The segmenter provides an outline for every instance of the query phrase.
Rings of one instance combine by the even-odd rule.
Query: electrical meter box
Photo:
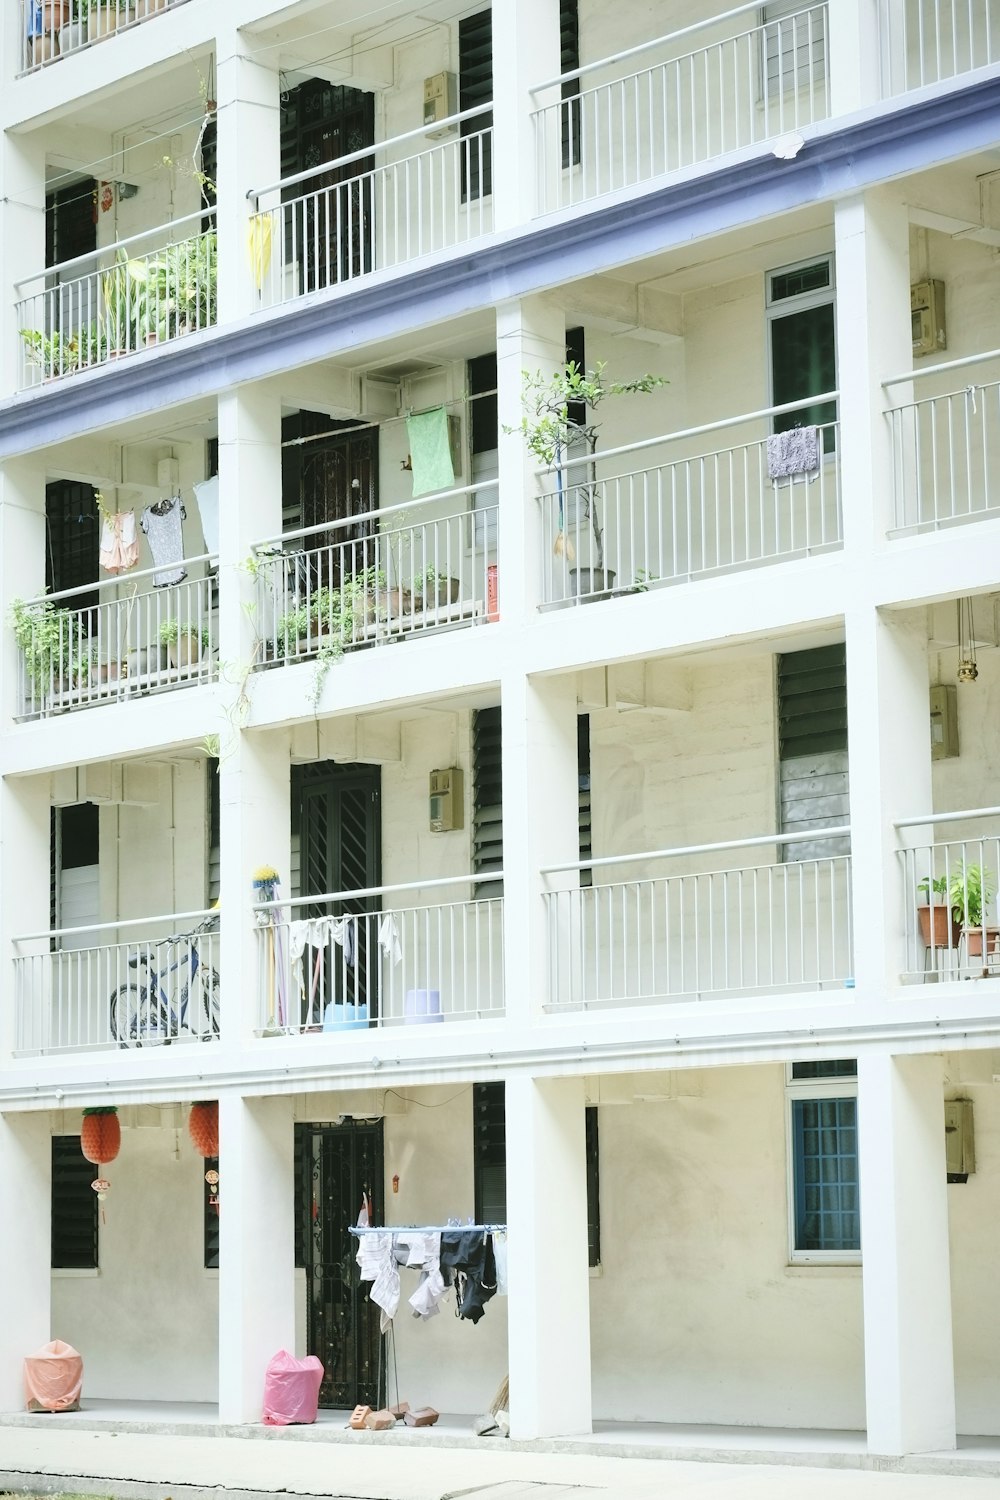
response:
[[[945,1100],[946,1164],[948,1180],[964,1182],[969,1174],[975,1173],[975,1156],[973,1110],[972,1100],[967,1099]]]
[[[950,685],[939,685],[930,688],[930,708],[931,754],[932,761],[959,756],[957,689]]]
[[[429,825],[431,833],[462,829],[464,825],[464,781],[462,769],[457,768],[432,770],[429,779]]]
[[[944,282],[939,280],[927,280],[911,285],[910,291],[911,301],[912,351],[914,356],[924,356],[945,350],[947,346]]]
[[[431,139],[457,131],[457,125],[447,126],[439,130],[433,128],[442,121],[457,113],[457,84],[456,75],[451,72],[440,72],[424,80],[423,105],[423,122]]]

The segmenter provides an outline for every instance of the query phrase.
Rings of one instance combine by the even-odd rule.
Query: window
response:
[[[789,266],[771,272],[767,279],[767,315],[770,351],[771,400],[776,407],[836,389],[835,307],[833,258],[828,256],[816,261]],[[835,446],[836,402],[831,401],[801,408],[774,418],[775,433],[801,426],[823,427],[823,452],[832,452]]]
[[[579,857],[583,861],[592,855],[591,763],[590,756],[590,715],[582,714],[577,717]],[[592,869],[585,868],[580,870],[580,887],[592,886]]]
[[[503,860],[501,708],[493,707],[475,712],[473,716],[472,770],[473,774],[473,871],[478,874],[501,870]],[[478,898],[502,896],[502,881],[477,882],[475,893]]]
[[[498,443],[497,366],[496,353],[491,353],[468,360],[467,365],[467,382],[469,402],[469,425],[472,481],[484,483],[498,479]],[[477,549],[485,547],[490,553],[495,553],[497,546],[498,491],[494,483],[481,490],[475,491],[472,498],[474,534],[474,543]]]
[[[53,809],[50,820],[50,908],[53,930],[64,928],[84,928],[100,920],[100,844],[99,833],[100,811],[96,804],[84,803]],[[77,949],[91,946],[92,938],[82,930],[73,935],[52,941],[62,949]]]
[[[826,77],[826,8],[823,4],[809,8],[808,0],[778,0],[762,7],[761,22],[763,28],[763,96],[765,107],[775,106],[775,125],[780,129],[783,122],[778,107],[779,96],[789,91],[822,87]]]
[[[202,1180],[204,1264],[206,1269],[218,1269],[220,1262],[219,1219],[220,1209],[217,1190],[204,1181],[204,1174]],[[219,1157],[209,1157],[204,1159],[203,1173],[213,1170],[219,1172]]]
[[[210,907],[219,900],[221,892],[221,796],[218,758],[206,757],[206,763],[209,839],[207,881],[207,903]]]
[[[860,1215],[858,1167],[856,1062],[841,1060],[828,1063],[792,1064],[786,1085],[788,1113],[791,1260],[808,1262],[854,1262],[860,1259]]]
[[[46,590],[55,593],[96,583],[99,575],[99,552],[100,520],[93,486],[84,483],[64,480],[47,483],[45,493],[46,523]],[[98,604],[98,594],[95,588],[94,593],[80,594],[68,602],[70,608],[87,611]],[[86,630],[90,622],[85,613],[82,617]]]
[[[473,109],[492,101],[493,91],[492,60],[492,14],[490,8],[461,20],[459,26],[459,112]],[[491,195],[492,190],[492,168],[491,137],[480,134],[493,126],[492,111],[460,123],[461,138],[480,137],[466,148],[462,156],[462,202]]]
[[[561,87],[563,105],[561,121],[561,148],[563,169],[578,164],[581,159],[581,138],[580,81],[578,77],[564,82]],[[578,0],[560,0],[560,73],[566,73],[580,67]]]
[[[843,826],[850,818],[847,740],[846,647],[841,644],[778,656],[777,682],[778,706],[780,829],[785,834]],[[834,840],[806,840],[784,846],[783,860],[796,861],[849,853],[850,844],[847,836]]]
[[[51,1264],[53,1269],[96,1270],[98,1266],[98,1198],[90,1186],[98,1170],[82,1154],[79,1135],[53,1137],[51,1145],[52,1180],[51,1191]]]
[[[473,1085],[474,1171],[475,1222],[503,1224],[507,1219],[506,1189],[505,1089],[502,1082]],[[596,1107],[588,1106],[585,1113],[588,1223],[588,1263],[592,1268],[600,1264],[600,1209],[598,1112]]]

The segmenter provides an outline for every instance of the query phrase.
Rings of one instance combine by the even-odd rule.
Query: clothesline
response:
[[[507,1224],[452,1224],[428,1226],[401,1225],[369,1226],[352,1225],[348,1227],[349,1234],[358,1236],[369,1234],[403,1233],[420,1234],[443,1234],[479,1231],[486,1233],[507,1233]]]

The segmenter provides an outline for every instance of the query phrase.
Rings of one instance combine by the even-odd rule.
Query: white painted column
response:
[[[852,112],[877,102],[881,96],[880,57],[879,0],[834,0],[829,6],[830,113],[835,116]]]
[[[237,1423],[260,1421],[265,1369],[271,1357],[281,1349],[295,1350],[294,1265],[294,1116],[291,1096],[252,1099],[226,1094],[220,1100],[219,1410],[221,1422]]]
[[[51,1140],[47,1113],[0,1115],[0,1222],[6,1226],[0,1295],[0,1412],[24,1410],[23,1359],[51,1339]]]
[[[577,696],[575,675],[531,679],[513,672],[501,678],[503,803],[504,809],[504,949],[506,1012],[512,1024],[530,1025],[550,996],[549,919],[543,891],[578,887],[577,871],[542,878],[541,867],[579,859],[579,807],[577,750]]]
[[[868,1452],[892,1456],[954,1448],[956,1443],[942,1061],[939,1056],[860,1056],[858,1066],[858,1111]]]
[[[27,135],[0,131],[0,227],[4,248],[2,296],[0,300],[0,393],[6,397],[19,388],[23,359],[23,345],[19,335],[19,321],[16,303],[28,292],[43,291],[45,281],[32,282],[25,288],[18,288],[18,283],[43,271],[45,264],[45,153],[42,132]],[[35,312],[28,315],[27,327],[45,328],[40,302]],[[16,13],[17,7],[11,4],[5,8],[8,17]],[[21,54],[8,52],[6,66],[10,67],[12,57]]]
[[[13,939],[30,933],[47,932],[50,922],[50,777],[44,774],[30,777],[11,777],[0,780],[0,886],[5,894],[0,906],[0,951],[5,957],[7,981],[4,987],[5,1004],[0,1009],[0,1061],[9,1057],[17,1045],[22,1020],[24,1044],[36,1049],[46,1044],[50,1019],[48,986],[38,974],[30,999],[15,984],[11,959],[20,955],[48,955],[49,943],[47,937],[15,949]],[[30,1007],[23,1016],[19,1014],[22,1006]]]
[[[247,235],[252,209],[247,192],[280,178],[280,84],[277,49],[256,54],[239,30],[226,27],[216,37],[218,108],[217,190],[218,262],[218,314],[220,323],[246,317],[258,303],[247,247]]]
[[[584,1088],[582,1079],[536,1079],[516,1075],[506,1081],[506,1138],[509,1294],[509,1356],[511,1437],[518,1439],[586,1434],[592,1429],[590,1328]]]
[[[7,622],[13,600],[37,597],[44,591],[46,546],[45,495],[45,468],[34,460],[10,458],[0,469],[0,618]],[[4,628],[0,650],[0,708],[5,723],[22,708],[18,686],[20,656],[12,630]]]
[[[499,304],[497,315],[498,463],[500,508],[498,554],[499,609],[501,623],[533,618],[542,595],[543,568],[551,568],[552,558],[542,556],[543,532],[539,487],[555,488],[551,480],[539,480],[536,461],[529,453],[519,428],[522,418],[522,380],[523,372],[551,374],[565,366],[565,316],[562,309],[543,295]]]
[[[493,51],[494,140],[492,162],[494,221],[496,229],[510,228],[528,221],[538,212],[536,185],[536,146],[531,113],[537,102],[530,92],[532,86],[560,74],[560,0],[505,0],[504,6],[493,9]],[[559,89],[549,90],[546,100],[559,98]],[[560,132],[550,130],[557,144]]]

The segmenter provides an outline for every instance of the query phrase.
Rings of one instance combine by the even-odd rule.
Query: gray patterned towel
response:
[[[813,425],[793,428],[770,436],[767,441],[768,476],[772,480],[817,470],[819,463],[819,429]]]

